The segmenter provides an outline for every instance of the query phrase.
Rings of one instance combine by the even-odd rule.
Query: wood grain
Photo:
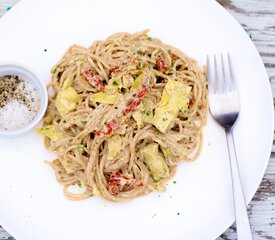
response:
[[[274,102],[275,102],[275,0],[218,0],[218,2],[230,12],[237,20],[249,35],[257,48],[264,62],[269,78],[272,90]],[[271,156],[265,175],[256,194],[248,207],[248,211],[253,233],[254,240],[275,240],[275,137],[274,139]],[[236,240],[236,229],[233,224],[225,233],[220,236],[217,240]],[[7,12],[7,7],[15,5],[20,0],[0,0],[0,17]],[[11,236],[0,226],[0,240],[13,240],[15,239]]]

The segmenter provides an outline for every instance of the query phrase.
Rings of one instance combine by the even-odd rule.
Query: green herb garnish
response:
[[[54,75],[55,74],[57,69],[57,68],[58,67],[54,66],[51,71]]]
[[[189,112],[185,109],[183,110],[184,109],[180,109],[180,112],[185,113]]]
[[[173,180],[173,184],[176,184],[178,182],[174,181]]]
[[[148,36],[147,39],[148,41],[152,41],[152,37]]]
[[[148,65],[148,69],[151,70],[152,68],[152,64],[150,62]]]
[[[145,111],[145,115],[150,116],[151,112],[152,111],[149,110]]]
[[[144,64],[143,63],[139,63],[138,68],[140,69],[144,67]]]
[[[78,144],[77,147],[78,150],[82,151],[84,149],[84,145],[82,144]]]
[[[169,119],[167,118],[163,118],[163,121],[167,121]]]
[[[138,48],[135,48],[134,50],[134,54],[137,54],[138,52]]]
[[[118,82],[115,80],[111,83],[116,86],[118,85]]]

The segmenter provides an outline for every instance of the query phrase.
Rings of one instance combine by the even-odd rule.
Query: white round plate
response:
[[[23,63],[35,70],[35,74],[46,84],[50,81],[50,69],[62,56],[71,44],[89,46],[94,40],[103,39],[116,32],[126,31],[133,33],[147,28],[151,29],[150,35],[179,48],[184,52],[198,60],[201,66],[206,63],[206,53],[230,52],[235,70],[237,82],[240,91],[241,113],[235,129],[235,139],[242,181],[247,204],[259,186],[269,159],[273,134],[273,107],[270,87],[263,64],[251,40],[235,20],[216,2],[209,0],[181,1],[177,0],[153,1],[139,0],[129,1],[117,0],[113,1],[101,0],[67,0],[61,1],[23,0],[0,20],[0,61],[14,61]],[[234,220],[229,165],[224,131],[209,116],[208,123],[204,130],[204,144],[202,153],[198,160],[192,163],[181,163],[174,178],[176,185],[170,180],[165,193],[153,193],[126,203],[115,203],[107,202],[97,197],[78,202],[69,201],[63,195],[61,186],[56,182],[53,171],[43,160],[52,160],[55,156],[43,147],[43,138],[33,131],[23,136],[11,139],[0,138],[0,224],[5,228],[18,240],[40,239],[39,240],[111,239],[152,240],[177,240],[181,239],[196,240],[213,240],[226,230]]]

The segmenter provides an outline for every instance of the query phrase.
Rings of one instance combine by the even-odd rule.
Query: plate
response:
[[[90,0],[38,1],[24,0],[14,7],[0,22],[0,61],[17,61],[31,67],[36,75],[46,84],[50,81],[50,69],[62,56],[71,44],[78,44],[88,46],[95,40],[104,39],[113,33],[122,31],[137,32],[147,28],[151,29],[150,35],[179,48],[184,52],[198,60],[201,66],[206,63],[206,54],[229,51],[232,57],[241,99],[241,113],[235,128],[235,139],[240,171],[247,204],[251,199],[260,183],[269,159],[273,135],[273,107],[270,86],[263,64],[256,49],[247,35],[237,22],[217,3],[211,0],[181,1],[177,0],[165,1],[147,1],[143,0],[125,1]],[[168,182],[167,191],[163,193],[153,193],[126,203],[111,203],[96,197],[78,202],[69,201],[63,195],[61,186],[56,182],[53,171],[43,162],[54,158],[54,154],[44,149],[42,137],[33,132],[17,138],[0,138],[0,224],[18,240],[37,239],[41,240],[74,239],[125,239],[138,240],[143,239],[174,240],[178,239],[203,240],[215,239],[228,228],[234,219],[229,165],[224,131],[209,116],[207,125],[204,130],[204,143],[202,153],[198,160],[192,163],[181,163],[174,178],[175,184]]]

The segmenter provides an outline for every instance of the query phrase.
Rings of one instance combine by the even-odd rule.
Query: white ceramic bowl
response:
[[[7,75],[16,75],[30,82],[35,86],[38,91],[40,98],[40,108],[36,116],[33,120],[23,127],[19,129],[7,131],[1,131],[0,129],[0,137],[13,136],[17,136],[25,133],[34,128],[40,121],[43,117],[47,108],[48,102],[48,97],[47,90],[45,86],[29,68],[21,64],[13,63],[4,63],[0,64],[0,76]]]

